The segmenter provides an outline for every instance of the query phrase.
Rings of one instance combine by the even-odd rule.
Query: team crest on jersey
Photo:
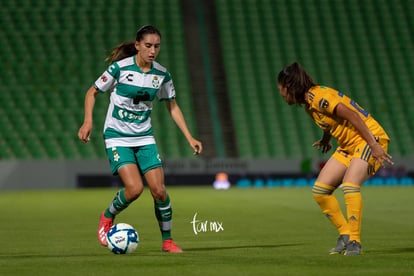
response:
[[[152,82],[153,87],[155,88],[159,88],[160,84],[160,82],[158,78],[158,76],[154,76]]]
[[[326,99],[322,98],[319,102],[319,107],[322,109],[327,109],[329,107],[329,103]]]
[[[106,82],[108,80],[107,77],[108,76],[102,75],[101,78],[102,82]]]
[[[112,147],[113,158],[115,162],[118,162],[120,159],[120,157],[117,151],[116,152],[116,147]]]

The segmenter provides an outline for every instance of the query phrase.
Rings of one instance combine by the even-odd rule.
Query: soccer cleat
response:
[[[176,253],[182,253],[183,251],[184,250],[180,249],[176,243],[174,243],[172,239],[168,239],[163,241],[162,250],[163,252]]]
[[[349,239],[349,235],[340,235],[337,241],[337,243],[336,247],[331,249],[329,252],[329,254],[333,255],[336,254],[340,254],[344,253],[347,247],[347,246]]]
[[[348,242],[344,255],[348,256],[352,256],[359,255],[362,253],[362,247],[360,243],[354,240]]]
[[[103,212],[100,217],[100,221],[98,229],[98,239],[101,245],[106,247],[107,245],[107,237],[106,237],[109,230],[113,225],[113,219],[104,217],[104,212]]]

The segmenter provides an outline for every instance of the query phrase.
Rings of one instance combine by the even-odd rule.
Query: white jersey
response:
[[[110,65],[106,71],[96,80],[95,85],[100,92],[111,92],[110,100],[103,131],[106,148],[117,147],[115,146],[132,147],[146,145],[155,143],[151,123],[152,102],[156,97],[160,100],[169,100],[175,98],[175,91],[171,76],[167,70],[157,62],[152,62],[152,67],[150,71],[144,73],[136,63],[135,55],[116,62]]]

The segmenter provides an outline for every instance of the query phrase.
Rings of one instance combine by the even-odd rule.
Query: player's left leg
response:
[[[161,167],[148,171],[145,175],[145,179],[146,179],[154,201],[154,208],[156,217],[159,223],[160,228],[162,236],[162,240],[165,240],[171,238],[172,215],[172,211],[170,199],[166,191],[164,183],[164,178],[163,171]]]
[[[344,197],[347,211],[347,215],[348,223],[350,231],[349,244],[348,242],[346,250],[343,255],[357,255],[361,254],[362,247],[361,246],[361,228],[362,216],[363,204],[361,192],[361,186],[350,182],[344,182],[341,187],[344,193]]]
[[[157,148],[155,144],[149,145],[140,148],[137,155],[142,173],[143,173],[146,180],[152,196],[154,200],[154,205],[155,215],[158,221],[162,237],[163,244],[162,249],[163,251],[173,253],[179,253],[184,252],[173,242],[171,233],[172,223],[172,215],[173,213],[169,196],[166,191],[164,180],[164,174],[161,161],[159,157]]]
[[[361,190],[362,185],[369,177],[369,169],[371,165],[359,154],[363,149],[362,149],[356,150],[357,154],[352,159],[349,167],[344,177],[341,187],[344,193],[344,199],[346,204],[348,224],[350,229],[350,234],[349,245],[344,255],[360,255],[362,250],[361,243],[361,229],[363,205]],[[370,151],[366,144],[362,146],[366,151]],[[366,156],[370,156],[369,152]]]
[[[367,170],[368,172],[368,163],[365,161],[357,158],[353,158],[351,162],[350,166],[344,178],[344,182],[342,183],[341,187],[344,193],[344,197],[347,211],[347,215],[348,223],[350,231],[350,236],[348,245],[344,255],[357,255],[361,254],[362,247],[361,246],[361,228],[363,205],[362,197],[361,192],[361,185],[368,177]]]
[[[154,208],[156,217],[158,221],[162,237],[163,244],[161,249],[165,252],[175,253],[179,253],[183,252],[173,240],[171,235],[172,221],[172,215],[173,213],[169,196],[166,191],[164,183],[164,176],[163,169],[160,167],[148,171],[145,175],[146,179],[152,195],[154,199]]]
[[[349,166],[343,180],[342,188],[344,192],[344,196],[347,212],[348,224],[350,228],[350,241],[345,252],[345,255],[360,255],[362,251],[361,240],[361,228],[363,205],[361,190],[362,184],[379,169],[380,165],[371,155],[371,150],[364,140],[358,145],[356,147]],[[388,147],[388,140],[380,140],[379,143],[386,151]]]

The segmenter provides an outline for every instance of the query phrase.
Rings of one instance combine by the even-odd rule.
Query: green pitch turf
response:
[[[0,275],[201,275],[409,275],[414,273],[414,187],[391,187],[367,187],[363,189],[364,203],[364,216],[362,237],[364,254],[360,256],[327,255],[328,250],[335,245],[337,233],[322,214],[311,196],[310,188],[232,189],[225,191],[216,191],[209,187],[173,187],[167,188],[172,200],[174,213],[173,236],[185,252],[181,254],[167,254],[160,251],[161,244],[159,231],[154,217],[152,199],[147,189],[143,195],[118,217],[116,221],[129,223],[137,228],[141,240],[138,248],[132,255],[115,255],[99,245],[96,236],[99,214],[109,203],[117,190],[111,189],[61,190],[57,191],[0,191]],[[343,204],[342,193],[337,191],[341,204]],[[198,220],[196,224],[190,222]]]

